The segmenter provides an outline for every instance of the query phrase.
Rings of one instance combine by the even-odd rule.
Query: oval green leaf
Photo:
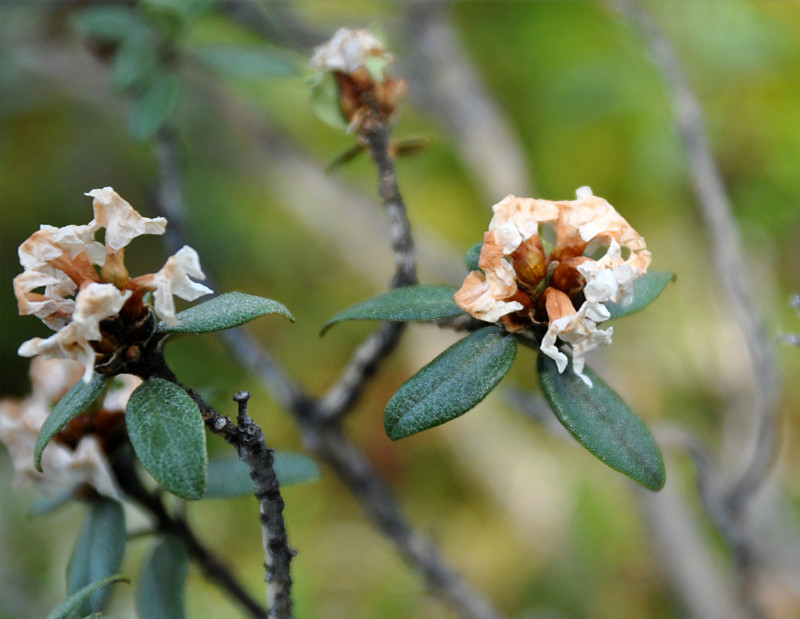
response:
[[[239,326],[266,314],[279,314],[294,322],[294,318],[286,307],[276,301],[266,298],[238,292],[229,292],[180,312],[176,316],[180,323],[173,326],[160,321],[158,328],[159,332],[169,334],[197,334],[218,331]]]
[[[207,454],[203,420],[197,405],[182,388],[170,382],[152,377],[139,386],[130,397],[126,413],[127,428],[134,451],[145,468],[166,490],[184,499],[195,500],[202,498],[206,485]]]
[[[37,470],[42,471],[41,464],[42,452],[51,439],[76,417],[85,411],[98,397],[104,389],[109,379],[108,376],[95,373],[89,383],[78,381],[56,405],[42,426],[34,449],[34,465]]]
[[[67,619],[73,616],[84,601],[101,588],[105,587],[110,584],[121,581],[129,582],[126,578],[117,574],[106,578],[97,582],[92,583],[68,597],[56,606],[48,615],[46,619]]]
[[[657,298],[670,282],[676,279],[675,274],[671,272],[659,271],[651,271],[634,280],[633,288],[633,292],[628,302],[624,304],[620,303],[606,303],[604,304],[611,314],[610,318],[616,318],[624,316],[640,311],[651,303]]]
[[[320,76],[312,88],[310,102],[312,112],[321,120],[330,126],[336,129],[347,131],[349,123],[341,108],[339,100],[339,87],[335,76],[330,72],[326,72]]]
[[[132,100],[128,120],[129,130],[136,139],[146,139],[155,134],[167,120],[178,101],[180,89],[180,85],[177,76],[171,72],[163,71],[157,75],[148,83],[146,88]]]
[[[140,36],[146,31],[146,27],[138,13],[132,7],[124,6],[98,6],[85,9],[77,13],[71,21],[74,27],[83,33],[101,41],[110,42],[120,42],[132,36]]]
[[[389,438],[396,440],[442,424],[463,414],[479,403],[497,384],[509,370],[516,356],[517,344],[512,336],[499,327],[491,326],[476,331],[447,349],[402,385],[387,404],[384,415],[384,425]]]
[[[185,618],[184,592],[188,568],[188,555],[182,542],[174,536],[167,536],[156,547],[144,564],[137,583],[136,602],[139,618],[180,619]]]
[[[590,452],[610,467],[630,477],[650,490],[659,491],[666,481],[664,465],[661,453],[651,434],[645,425],[618,395],[588,367],[583,370],[593,383],[591,388],[569,368],[564,373],[559,373],[555,361],[543,354],[538,354],[537,369],[542,390],[556,416],[568,431]]]
[[[464,261],[469,271],[474,271],[479,270],[479,260],[481,251],[483,246],[483,242],[480,242],[467,250],[464,256]]]
[[[212,459],[208,462],[208,481],[205,498],[225,498],[252,495],[254,491],[249,468],[238,458],[234,456]],[[283,487],[315,480],[319,477],[319,469],[315,462],[306,456],[298,453],[275,450],[274,455],[274,469],[281,487]]]
[[[325,333],[329,327],[338,322],[349,320],[414,321],[438,320],[463,314],[463,310],[457,306],[453,298],[456,289],[448,286],[436,285],[420,285],[397,288],[366,300],[342,311],[326,322],[320,333]]]
[[[191,50],[192,55],[206,68],[221,74],[244,79],[261,79],[274,77],[294,75],[297,71],[295,64],[289,61],[283,54],[268,48],[252,46],[248,47],[232,45],[205,45]]]
[[[134,28],[131,22],[132,27],[126,35],[114,57],[111,72],[112,86],[118,93],[145,84],[155,73],[158,66],[158,59],[156,46],[154,42],[154,38],[146,28]]]
[[[89,510],[76,540],[67,569],[67,585],[68,593],[75,593],[87,585],[101,580],[117,572],[123,557],[126,541],[125,515],[120,502],[97,496],[90,502]],[[102,611],[111,589],[99,589],[87,598],[80,607],[79,612],[86,614]]]

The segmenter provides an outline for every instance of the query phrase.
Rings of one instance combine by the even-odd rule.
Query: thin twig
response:
[[[744,521],[747,506],[769,472],[774,459],[777,409],[778,375],[771,339],[767,337],[765,325],[751,294],[752,285],[743,259],[745,255],[722,176],[715,162],[708,139],[700,103],[691,87],[673,46],[659,26],[636,0],[610,0],[611,4],[633,27],[643,39],[672,99],[674,118],[684,145],[690,177],[708,230],[714,264],[728,300],[729,306],[743,336],[755,378],[755,430],[746,436],[755,436],[755,443],[747,464],[729,489],[721,498],[721,510],[711,509],[709,513],[734,549],[745,602],[755,616],[760,614],[751,588],[754,568],[754,549]]]
[[[236,449],[240,458],[249,468],[255,491],[260,507],[267,587],[267,604],[270,616],[285,619],[292,619],[291,577],[290,564],[295,552],[289,547],[283,514],[285,505],[279,489],[279,484],[274,468],[273,450],[266,445],[262,429],[248,416],[247,407],[250,396],[248,392],[239,392],[233,397],[238,405],[238,416],[235,424],[228,417],[220,415],[192,390],[188,390],[189,394],[199,404],[206,426],[213,432],[221,436]]]
[[[497,619],[501,617],[481,595],[467,584],[458,572],[449,566],[434,544],[411,527],[389,490],[361,450],[343,432],[339,419],[322,420],[316,413],[317,402],[306,395],[245,329],[238,328],[221,332],[224,340],[239,363],[257,376],[265,387],[272,392],[294,419],[300,431],[305,446],[324,460],[345,484],[370,518],[395,546],[411,567],[423,575],[428,586],[448,600],[461,616],[467,619]],[[162,183],[175,180],[164,178],[180,168],[161,161]],[[185,213],[184,202],[181,196],[173,206],[180,206],[175,224],[182,221]],[[162,153],[177,157],[177,149],[164,147]],[[173,140],[170,133],[160,133],[159,140]],[[353,357],[352,366],[358,357],[358,351]]]
[[[183,518],[171,515],[166,509],[159,492],[152,492],[146,489],[136,472],[133,453],[128,449],[127,452],[119,452],[111,462],[114,469],[114,473],[125,493],[155,518],[158,530],[175,535],[182,540],[189,554],[200,567],[205,575],[244,607],[250,616],[257,619],[266,619],[268,615],[266,609],[256,602],[239,583],[233,574],[216,556],[211,549],[207,548],[194,533],[190,526]]]

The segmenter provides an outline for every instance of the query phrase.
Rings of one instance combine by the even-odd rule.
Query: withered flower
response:
[[[133,376],[120,376],[108,391],[98,412],[94,414],[92,427],[77,433],[75,437],[68,436],[70,426],[52,440],[42,453],[42,473],[34,468],[34,450],[40,430],[56,403],[81,376],[83,370],[79,364],[67,359],[44,359],[40,357],[32,361],[30,372],[33,387],[31,396],[21,400],[6,398],[0,401],[0,439],[9,451],[15,472],[14,486],[18,488],[27,483],[36,483],[46,495],[55,497],[89,486],[101,494],[113,498],[121,496],[113,477],[103,445],[109,434],[120,432],[124,426],[122,413],[128,398],[134,389],[141,381]],[[80,422],[81,416],[72,423]]]
[[[480,270],[471,272],[454,298],[458,305],[476,318],[489,322],[501,320],[509,330],[518,332],[527,329],[542,330],[541,352],[554,359],[560,372],[565,370],[569,358],[557,348],[557,340],[570,344],[573,356],[573,371],[590,385],[590,380],[583,373],[585,353],[611,342],[612,328],[601,330],[597,325],[611,317],[604,303],[624,303],[631,293],[634,280],[646,272],[652,258],[644,240],[606,200],[592,195],[589,187],[577,189],[577,201],[554,201],[508,196],[493,207],[494,216],[485,235],[479,261]],[[555,244],[548,252],[541,234],[540,225],[547,225],[555,229]],[[605,253],[597,259],[592,257],[605,249]]]
[[[377,109],[383,123],[391,119],[406,90],[405,81],[391,77],[386,69],[387,65],[392,61],[392,57],[374,35],[365,29],[348,30],[343,28],[338,31],[330,41],[316,48],[310,64],[323,73],[331,72],[337,80],[341,110],[348,122],[350,131],[358,131]]]
[[[155,323],[153,313],[172,325],[176,323],[173,295],[190,301],[212,290],[188,278],[204,279],[196,251],[186,246],[169,259],[158,273],[131,278],[124,264],[124,250],[133,239],[144,234],[164,234],[166,219],[144,217],[109,187],[93,190],[86,195],[93,197],[94,219],[85,226],[72,225],[59,228],[44,225],[21,245],[18,252],[24,271],[13,280],[20,315],[35,315],[57,333],[45,339],[34,338],[23,343],[17,352],[26,357],[40,355],[46,358],[73,358],[85,367],[83,378],[88,383],[97,366],[131,355],[152,335]],[[104,243],[97,242],[93,237],[101,228],[105,229]],[[153,293],[154,303],[152,308],[145,298],[148,291]]]

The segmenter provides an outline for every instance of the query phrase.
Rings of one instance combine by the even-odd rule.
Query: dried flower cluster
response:
[[[352,30],[340,29],[329,42],[316,48],[310,64],[322,72],[332,72],[337,80],[339,92],[339,101],[341,109],[348,122],[351,131],[359,129],[367,121],[375,109],[379,110],[382,124],[392,117],[398,104],[406,92],[406,81],[392,78],[386,70],[386,66],[392,61],[392,57],[372,33],[363,29]]]
[[[471,272],[455,296],[456,304],[475,317],[488,322],[501,320],[510,331],[547,326],[540,350],[555,360],[561,373],[566,368],[569,358],[556,347],[557,340],[570,344],[573,355],[573,371],[591,385],[583,370],[585,353],[611,342],[612,328],[602,330],[596,326],[611,317],[604,303],[623,303],[630,297],[634,280],[646,272],[652,258],[644,240],[606,200],[592,195],[588,186],[577,190],[577,200],[556,202],[545,200],[508,196],[493,207],[494,216],[485,235],[479,261],[480,270]],[[555,246],[547,253],[539,230],[542,224],[555,227]],[[604,248],[606,253],[596,260],[590,257]]]
[[[34,450],[40,430],[55,404],[82,375],[81,365],[69,360],[36,358],[31,365],[32,395],[19,401],[8,398],[0,401],[0,439],[8,448],[15,471],[15,488],[31,482],[40,486],[45,494],[54,497],[72,494],[88,485],[101,494],[114,498],[120,496],[105,455],[109,440],[124,434],[123,413],[129,397],[141,380],[129,375],[120,375],[103,398],[99,409],[92,414],[79,416],[51,441],[42,453],[42,473],[34,469]]]
[[[150,304],[145,301],[145,294],[152,292],[154,313],[169,324],[177,323],[173,295],[190,301],[212,291],[189,278],[204,279],[196,251],[188,246],[183,247],[156,273],[130,278],[124,263],[124,248],[135,238],[144,234],[164,234],[166,219],[144,217],[109,187],[90,191],[87,195],[93,198],[94,218],[88,225],[71,225],[60,228],[44,225],[20,246],[18,252],[24,271],[13,280],[20,315],[35,315],[57,333],[47,338],[34,338],[23,343],[17,352],[26,357],[40,355],[46,358],[73,358],[85,367],[83,379],[88,382],[96,368],[109,364],[125,355],[135,358],[139,346],[152,335],[155,323]],[[94,240],[99,229],[105,229],[104,244]]]

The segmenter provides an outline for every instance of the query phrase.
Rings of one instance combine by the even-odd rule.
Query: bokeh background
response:
[[[179,45],[238,44],[269,48],[298,67],[294,74],[268,78],[211,74],[178,57],[182,92],[172,120],[183,166],[187,237],[220,291],[239,290],[280,300],[296,315],[296,324],[268,317],[247,326],[309,393],[321,394],[374,324],[342,324],[320,339],[318,329],[336,311],[385,289],[393,268],[374,169],[364,155],[328,176],[324,167],[354,140],[321,122],[309,109],[310,43],[343,27],[376,26],[397,58],[393,72],[409,81],[409,95],[397,118],[396,138],[427,138],[427,149],[397,162],[400,185],[419,244],[422,281],[458,285],[466,273],[460,255],[483,236],[493,205],[508,193],[566,200],[583,184],[609,200],[647,240],[656,269],[674,271],[678,277],[652,307],[615,325],[614,345],[594,354],[589,362],[653,428],[683,427],[707,442],[724,471],[742,465],[752,424],[752,369],[711,261],[709,243],[664,85],[632,25],[603,2],[562,1],[417,3],[334,0],[248,3],[243,0],[213,8],[184,32]],[[664,442],[669,483],[657,500],[520,410],[520,392],[537,392],[533,353],[522,349],[510,376],[477,409],[443,426],[393,444],[383,433],[382,409],[396,387],[458,337],[430,326],[412,326],[400,348],[381,368],[346,425],[393,489],[413,523],[437,541],[445,555],[504,612],[516,617],[671,618],[691,615],[681,583],[665,558],[664,515],[684,516],[699,537],[684,541],[703,550],[722,593],[736,591],[732,553],[703,511],[690,458]],[[779,432],[775,470],[753,504],[752,516],[759,554],[761,600],[768,617],[800,617],[798,424],[800,349],[776,343],[780,333],[800,333],[800,315],[788,303],[800,287],[800,2],[700,1],[643,4],[672,41],[703,107],[712,148],[730,194],[744,247],[748,293],[764,316],[781,372]],[[152,215],[160,175],[152,140],[135,140],[126,129],[129,101],[111,88],[108,68],[74,23],[87,2],[11,2],[0,5],[0,356],[3,398],[28,392],[27,361],[15,356],[19,342],[47,331],[35,318],[18,318],[10,281],[19,270],[15,248],[41,224],[83,224],[91,219],[90,189],[110,185],[144,214]],[[324,467],[319,482],[285,489],[298,617],[454,617],[373,528],[335,476]],[[64,596],[66,561],[83,512],[79,504],[30,520],[35,488],[13,491],[9,454],[0,447],[0,618],[41,617]],[[232,410],[231,394],[245,387],[254,393],[251,411],[274,447],[303,451],[298,432],[268,392],[210,334],[173,344],[168,357],[182,381],[200,388],[220,410]],[[261,600],[263,584],[260,532],[253,498],[189,504],[188,518]],[[238,610],[193,568],[187,596],[189,617],[237,616]],[[141,238],[127,252],[129,270],[137,274],[158,270],[167,256],[157,238]],[[117,585],[108,616],[133,617],[131,586]],[[133,577],[151,543],[141,537],[130,542],[122,570]],[[237,4],[258,8],[267,24],[236,16]]]

